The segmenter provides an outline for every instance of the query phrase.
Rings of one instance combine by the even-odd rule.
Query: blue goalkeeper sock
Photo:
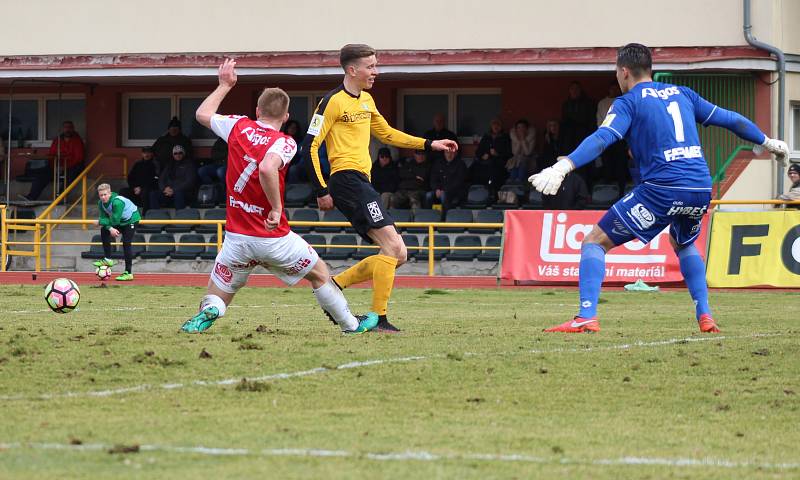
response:
[[[694,245],[690,245],[677,252],[680,265],[680,269],[690,294],[696,306],[696,317],[699,319],[702,314],[706,314],[711,315],[711,310],[708,301],[708,292],[707,288],[705,266],[698,250]]]
[[[586,243],[582,245],[581,254],[579,276],[579,286],[580,304],[579,317],[588,319],[596,316],[597,308],[597,303],[605,273],[605,250],[598,244],[590,243]]]

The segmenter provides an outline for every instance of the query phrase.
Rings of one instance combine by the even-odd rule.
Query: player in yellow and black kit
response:
[[[378,111],[370,94],[365,91],[371,88],[378,73],[376,51],[367,45],[346,45],[340,51],[340,63],[345,72],[343,83],[323,97],[313,116],[302,148],[312,184],[316,187],[318,207],[322,210],[329,210],[336,206],[365,240],[380,245],[379,253],[368,257],[333,278],[341,288],[372,279],[373,283],[373,309],[380,317],[377,331],[394,332],[400,331],[388,321],[386,315],[388,301],[393,285],[395,269],[407,260],[407,251],[402,239],[394,226],[394,221],[382,205],[379,195],[370,184],[371,159],[369,153],[370,135],[374,135],[384,143],[407,149],[444,150],[457,150],[457,143],[448,139],[432,141],[406,134],[391,127]],[[318,149],[324,141],[331,168],[330,178],[326,181],[321,172]]]

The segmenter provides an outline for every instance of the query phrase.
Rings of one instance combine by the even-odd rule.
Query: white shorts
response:
[[[216,286],[227,293],[235,293],[246,284],[249,275],[256,266],[263,266],[288,285],[293,285],[306,276],[319,260],[318,254],[308,243],[295,233],[290,231],[286,236],[274,238],[258,237],[226,232],[222,247],[216,258],[211,278]]]

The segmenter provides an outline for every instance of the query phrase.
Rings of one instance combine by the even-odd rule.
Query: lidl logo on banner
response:
[[[722,212],[715,214],[712,230],[707,276],[709,285],[719,287],[741,287],[769,285],[783,287],[800,287],[800,211],[788,211],[786,212]]]

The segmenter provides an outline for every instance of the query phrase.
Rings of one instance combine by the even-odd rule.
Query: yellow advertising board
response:
[[[769,212],[718,212],[713,215],[707,266],[707,279],[710,287],[746,287],[757,286],[800,287],[800,211],[788,210]]]

